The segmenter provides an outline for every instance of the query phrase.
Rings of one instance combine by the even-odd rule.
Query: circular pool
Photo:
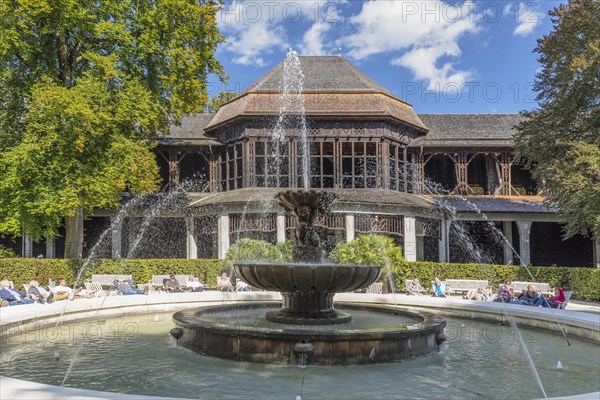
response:
[[[537,398],[542,396],[513,329],[508,325],[471,319],[463,319],[445,315],[448,340],[441,345],[440,352],[408,361],[356,366],[312,366],[306,367],[257,364],[206,357],[177,347],[168,330],[173,329],[172,313],[151,314],[64,323],[59,328],[41,327],[4,337],[0,359],[0,375],[56,385],[61,383],[74,354],[79,352],[65,386],[113,392],[172,397],[235,399],[254,397],[265,399],[293,399],[300,394],[303,399],[414,398],[477,398],[503,399],[508,397]],[[600,349],[598,343],[572,338],[570,347],[559,334],[528,328],[521,328],[520,333],[531,355],[548,396],[558,396],[599,391]],[[556,369],[558,361],[562,363],[563,369]]]

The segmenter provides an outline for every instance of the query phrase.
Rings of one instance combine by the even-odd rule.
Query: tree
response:
[[[213,55],[223,38],[217,31],[216,15],[221,3],[216,0],[199,2],[192,0],[109,0],[101,2],[86,0],[74,2],[70,0],[0,0],[0,231],[17,235],[24,231],[35,239],[55,236],[65,217],[66,232],[65,258],[78,258],[82,256],[83,218],[97,208],[118,206],[118,194],[127,189],[134,192],[155,190],[158,174],[151,150],[158,133],[167,129],[170,123],[176,123],[183,114],[202,111],[208,100],[206,81],[209,73],[225,80],[223,69]]]
[[[227,102],[234,98],[237,94],[234,92],[226,91],[222,91],[213,96],[205,108],[205,112],[217,112],[222,105]]]
[[[517,155],[524,161],[538,183],[545,191],[550,202],[556,204],[567,221],[565,236],[569,237],[577,233],[600,237],[600,184],[598,172],[600,168],[600,48],[600,2],[593,0],[572,0],[566,5],[562,4],[549,13],[554,26],[552,32],[540,39],[534,51],[540,54],[541,71],[536,75],[534,89],[537,93],[538,108],[523,113],[527,118],[519,124],[516,140]]]

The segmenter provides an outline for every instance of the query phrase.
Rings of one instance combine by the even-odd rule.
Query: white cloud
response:
[[[410,69],[417,79],[427,80],[430,91],[451,82],[461,85],[473,75],[472,71],[456,69],[455,64],[461,53],[458,41],[463,35],[476,32],[480,29],[478,23],[481,17],[475,14],[475,4],[467,0],[460,6],[448,4],[438,0],[425,2],[372,0],[364,4],[359,14],[350,19],[351,24],[357,27],[356,32],[339,41],[342,46],[349,46],[350,50],[347,54],[358,61],[375,54],[401,54],[393,58],[390,63]],[[452,58],[441,65],[439,64],[442,58]]]
[[[288,30],[301,28],[305,25],[309,26],[303,36],[299,46],[302,54],[323,54],[325,36],[333,24],[342,20],[337,6],[347,0],[330,1],[326,0],[308,1],[296,1],[288,0],[278,1],[266,0],[246,1],[234,0],[225,4],[217,17],[219,28],[226,38],[226,42],[222,48],[233,55],[232,61],[238,64],[263,66],[267,65],[266,56],[275,52],[281,52],[281,59],[290,45],[288,38]]]
[[[323,43],[325,35],[331,28],[331,24],[326,23],[322,22],[315,22],[308,31],[304,34],[302,43],[300,45],[300,53],[303,55],[321,55],[325,54],[323,47]]]
[[[521,36],[526,36],[532,33],[535,28],[536,27],[541,24],[544,14],[540,9],[541,8],[539,3],[529,2],[527,3],[519,3],[518,9],[511,8],[515,13],[515,19],[518,24],[513,33],[514,35]]]

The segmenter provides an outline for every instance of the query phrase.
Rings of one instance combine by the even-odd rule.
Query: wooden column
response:
[[[449,252],[450,252],[449,240],[450,238],[450,229],[452,221],[443,218],[440,222],[439,243],[438,249],[439,255],[439,262],[446,262],[444,263],[450,262]]]
[[[530,242],[530,232],[532,221],[516,221],[517,226],[519,231],[520,247],[520,257],[522,265],[529,265],[531,261]]]
[[[217,231],[218,239],[218,259],[225,259],[226,254],[228,249],[230,245],[230,232],[229,215],[226,213],[224,213],[219,216],[218,221]]]
[[[286,238],[285,225],[285,212],[281,211],[277,213],[276,220],[276,237],[277,243],[281,243],[285,242]]]
[[[379,142],[378,146],[381,150],[378,160],[379,167],[377,181],[378,179],[378,187],[386,189],[390,189],[390,178],[388,165],[389,161],[389,153],[390,155],[389,147],[389,143],[383,143]]]
[[[122,232],[123,220],[115,217],[111,217],[111,223],[112,227],[111,236],[111,256],[113,259],[117,259],[121,258],[122,246]]]
[[[180,162],[184,159],[188,152],[179,152],[176,150],[168,150],[165,156],[165,152],[161,152],[159,153],[168,164],[169,176],[169,181],[167,187],[168,191],[172,191],[176,189],[179,185],[180,181]]]
[[[507,265],[512,265],[514,261],[513,258],[513,253],[512,242],[513,238],[512,225],[512,221],[503,221],[503,234],[506,240],[503,242],[504,252],[504,263]]]
[[[424,172],[425,164],[425,158],[423,154],[419,153],[415,154],[415,158],[413,178],[413,193],[418,194],[423,194],[425,191],[425,170]]]
[[[416,225],[416,218],[413,216],[404,216],[404,254],[406,261],[417,261]]]
[[[346,242],[349,242],[355,239],[355,216],[352,214],[348,214],[346,215],[345,216],[345,222],[346,238]]]
[[[46,258],[55,258],[56,256],[56,242],[54,238],[47,238],[46,241]]]
[[[33,256],[33,239],[29,236],[27,234],[23,234],[22,239],[22,257],[25,258],[32,258]]]
[[[494,156],[495,159],[500,171],[500,183],[499,187],[495,191],[494,195],[510,196],[513,192],[512,188],[512,184],[511,169],[513,162],[513,156],[508,153],[501,153],[497,156]]]

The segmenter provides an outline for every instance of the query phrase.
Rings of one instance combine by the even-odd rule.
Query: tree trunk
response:
[[[66,218],[65,223],[66,232],[65,237],[65,248],[64,257],[68,259],[81,259],[83,254],[83,211],[82,207],[77,207],[75,215]]]

